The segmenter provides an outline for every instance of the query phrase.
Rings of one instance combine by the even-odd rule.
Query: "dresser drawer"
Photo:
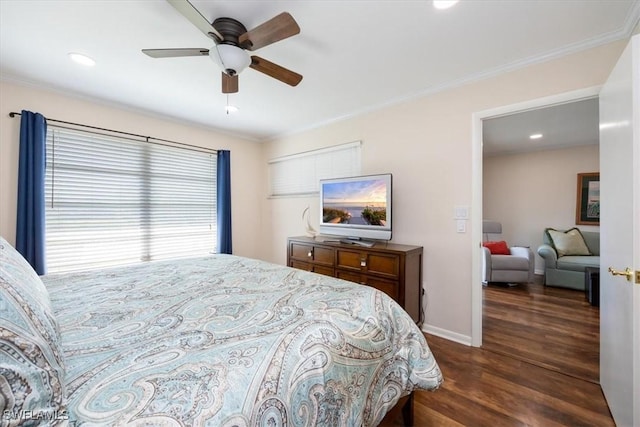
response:
[[[393,254],[376,253],[360,251],[336,249],[336,267],[348,270],[364,272],[370,274],[374,274],[385,277],[390,279],[397,280],[400,273],[400,256]]]
[[[289,264],[290,267],[298,269],[316,273],[332,277],[335,277],[335,273],[334,268],[322,265],[318,265],[306,262],[291,260]]]
[[[399,301],[399,283],[394,281],[382,279],[364,274],[336,269],[336,277],[345,280],[376,288],[389,296],[397,302]]]
[[[334,252],[332,248],[319,246],[296,243],[290,243],[290,255],[292,259],[333,267],[334,263]]]

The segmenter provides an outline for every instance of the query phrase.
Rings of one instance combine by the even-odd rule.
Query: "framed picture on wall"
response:
[[[594,171],[593,173],[578,173],[577,178],[576,218],[576,225],[599,225],[600,209],[600,202],[599,173]]]

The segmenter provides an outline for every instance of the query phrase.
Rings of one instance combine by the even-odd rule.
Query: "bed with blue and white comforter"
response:
[[[166,262],[153,262],[128,267],[48,276],[43,277],[58,325],[64,357],[68,419],[76,425],[187,426],[375,426],[401,397],[417,389],[436,389],[442,381],[441,372],[420,330],[400,306],[384,294],[372,288],[316,274],[250,259],[227,255]]]

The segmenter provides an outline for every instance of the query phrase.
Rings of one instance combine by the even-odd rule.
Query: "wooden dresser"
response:
[[[421,289],[423,248],[419,246],[402,245],[390,243],[377,243],[371,248],[337,242],[328,238],[289,237],[287,247],[287,266],[326,275],[374,287],[386,293],[402,306],[419,326],[423,322]]]

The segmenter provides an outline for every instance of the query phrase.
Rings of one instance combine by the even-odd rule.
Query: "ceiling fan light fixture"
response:
[[[211,49],[209,54],[210,58],[222,68],[225,73],[231,76],[234,76],[241,73],[244,69],[250,65],[251,59],[248,53],[240,47],[229,44],[218,44]]]
[[[215,43],[211,49],[199,48],[180,48],[142,49],[142,53],[152,58],[196,57],[207,56],[221,68],[221,90],[223,94],[237,93],[239,86],[239,75],[245,68],[250,67],[255,70],[290,86],[297,86],[304,76],[250,53],[256,50],[288,38],[300,33],[300,27],[292,16],[287,12],[283,12],[248,31],[242,23],[234,18],[221,16],[210,22],[187,0],[167,0],[188,20],[197,28],[207,36],[213,39]]]

